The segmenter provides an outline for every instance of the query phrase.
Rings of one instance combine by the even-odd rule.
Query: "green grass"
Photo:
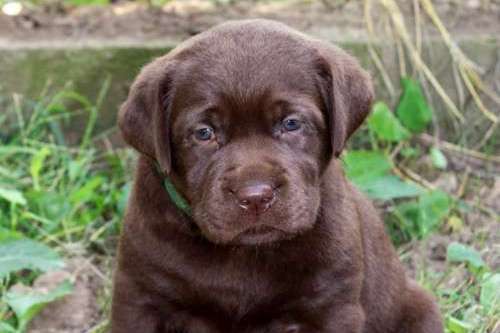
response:
[[[49,246],[65,257],[85,254],[114,252],[115,242],[130,186],[129,163],[133,157],[129,150],[116,150],[107,145],[104,137],[93,137],[93,130],[98,117],[98,110],[108,85],[106,81],[97,101],[92,102],[70,90],[64,90],[52,96],[42,96],[36,101],[26,100],[19,96],[4,97],[0,101],[0,177],[0,244],[20,238],[28,238]],[[31,283],[34,277],[26,280],[26,273],[22,271],[0,282],[0,288],[6,290],[16,282]],[[15,327],[19,321],[5,305],[4,293],[0,307],[0,320]],[[84,119],[74,134],[67,130],[71,120]]]
[[[52,266],[75,255],[91,257],[98,254],[112,261],[121,219],[130,187],[133,153],[128,149],[114,149],[107,141],[106,135],[94,135],[94,127],[99,118],[98,111],[109,85],[105,82],[97,101],[91,101],[70,90],[65,90],[53,95],[44,94],[35,101],[27,100],[20,96],[0,96],[0,258],[19,239],[29,239],[46,247],[38,252],[52,258]],[[429,259],[424,257],[416,265],[415,273],[417,280],[437,296],[446,321],[447,332],[492,332],[499,329],[500,307],[498,301],[499,279],[486,259],[480,258],[485,252],[458,246],[449,246],[448,260],[438,268],[428,265]],[[402,162],[396,159],[386,160],[391,147],[383,142],[371,141],[369,153],[355,153],[346,158],[347,167],[361,155],[366,163],[370,157],[379,162],[378,172],[367,175],[354,167],[348,170],[361,186],[366,186],[377,194],[372,182],[390,180],[395,187],[395,193],[413,193],[411,198],[393,197],[384,201],[389,217],[389,229],[394,241],[400,245],[401,258],[405,261],[415,258],[419,249],[426,248],[428,238],[441,232],[451,214],[460,214],[442,194],[422,194],[402,185],[391,173],[391,164]],[[0,332],[22,332],[27,322],[36,312],[16,312],[9,294],[12,284],[21,283],[29,286],[40,273],[48,268],[45,262],[36,262],[36,255],[24,259],[31,264],[23,269],[16,268],[0,281]],[[110,297],[110,284],[105,284],[99,294],[102,313],[106,313]],[[386,138],[396,141],[409,136],[400,125],[395,124]],[[419,209],[446,215],[433,216],[431,228],[425,229],[428,217],[410,213]],[[30,299],[36,311],[42,300],[55,299],[62,295],[59,289],[52,295]],[[387,130],[379,126],[375,117],[370,124],[372,132],[367,136],[373,138]],[[392,212],[399,207],[406,207],[405,216],[399,217]],[[105,331],[106,318],[104,314],[102,320],[94,331]],[[483,246],[479,239],[472,245],[479,249]],[[423,150],[405,143],[406,149]],[[383,121],[387,126],[387,115],[382,114]],[[447,234],[450,238],[457,237],[456,233]],[[29,251],[30,243],[22,243]],[[72,292],[65,286],[64,292]],[[72,130],[76,123],[77,131]]]

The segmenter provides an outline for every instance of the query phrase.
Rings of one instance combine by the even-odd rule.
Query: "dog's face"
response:
[[[321,201],[320,185],[322,173],[332,156],[338,156],[350,134],[357,128],[368,112],[372,96],[370,81],[352,58],[337,49],[306,38],[280,24],[263,21],[244,21],[224,25],[202,34],[171,53],[147,66],[136,81],[121,111],[120,125],[126,140],[141,152],[155,159],[190,203],[193,213],[192,218],[207,239],[215,243],[255,245],[291,238],[311,228],[316,221]]]
[[[325,164],[329,149],[326,118],[321,109],[321,99],[316,89],[312,69],[305,67],[307,63],[281,71],[273,67],[279,59],[268,58],[261,64],[254,52],[230,59],[191,59],[183,70],[197,74],[195,78],[189,76],[176,82],[177,91],[172,100],[171,120],[174,169],[192,206],[193,218],[206,237],[215,242],[252,244],[272,241],[292,236],[312,226],[320,203],[319,184],[321,171]]]

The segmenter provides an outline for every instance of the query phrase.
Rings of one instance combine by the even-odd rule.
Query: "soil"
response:
[[[180,41],[225,20],[261,17],[279,20],[306,32],[336,40],[356,40],[366,38],[366,34],[362,1],[352,0],[343,5],[333,5],[344,2],[331,0],[315,1],[296,0],[288,1],[235,1],[222,5],[222,1],[206,0],[179,0],[169,1],[162,7],[148,6],[142,3],[119,0],[106,7],[98,6],[72,7],[64,6],[58,1],[50,2],[40,7],[23,9],[20,15],[11,17],[0,14],[0,41],[7,45],[29,42],[41,43],[63,41],[78,42],[95,41],[139,43],[150,41]],[[480,0],[471,0],[460,2],[448,0],[435,0],[436,8],[447,27],[454,35],[467,36],[497,36],[500,29],[500,2],[496,0],[489,1],[487,9]],[[397,1],[404,12],[409,14],[405,18],[411,17],[412,1]],[[373,14],[376,25],[383,24],[380,13],[383,9],[379,6],[374,6]],[[431,29],[425,33],[434,33]]]
[[[99,298],[105,287],[110,283],[107,275],[88,258],[81,257],[77,257],[66,260],[66,268],[63,270],[46,273],[37,278],[32,288],[37,291],[52,290],[65,280],[69,280],[73,282],[73,290],[71,294],[58,301],[48,304],[33,320],[29,326],[28,333],[75,333],[88,332],[99,323],[103,315]]]

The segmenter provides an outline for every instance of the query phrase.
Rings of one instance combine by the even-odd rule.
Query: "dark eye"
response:
[[[202,141],[207,141],[211,140],[214,136],[214,132],[213,128],[209,127],[204,127],[196,130],[194,133],[196,139]]]
[[[283,119],[282,126],[285,131],[295,131],[301,128],[301,122],[299,119],[295,118],[288,118],[284,120]]]

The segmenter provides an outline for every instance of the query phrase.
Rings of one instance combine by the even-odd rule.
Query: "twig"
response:
[[[441,85],[428,67],[424,62],[413,45],[412,41],[406,28],[402,14],[398,6],[394,0],[379,0],[381,2],[389,13],[396,29],[399,35],[406,47],[409,51],[415,65],[424,73],[426,78],[430,81],[436,91],[448,108],[447,109],[458,119],[463,123],[465,120],[463,116],[458,109],[455,104],[447,94]]]
[[[487,142],[491,137],[497,128],[499,123],[497,122],[493,122],[487,131],[484,136],[479,143],[475,146],[474,147],[475,150],[480,150]]]
[[[500,156],[490,155],[485,154],[474,150],[459,146],[443,140],[438,140],[437,143],[440,147],[446,150],[464,155],[470,156],[479,159],[490,162],[500,163]],[[423,133],[418,136],[419,141],[427,145],[432,145],[436,142],[434,138],[428,134]]]
[[[396,45],[398,53],[398,56],[400,68],[400,73],[401,77],[405,77],[407,76],[406,63],[404,51],[403,47],[401,43],[401,40],[396,38]]]
[[[395,89],[393,84],[378,54],[375,50],[373,46],[374,33],[373,22],[371,14],[371,0],[365,0],[364,11],[364,16],[365,22],[369,36],[368,49],[370,55],[375,66],[380,73],[382,77],[383,82],[387,89],[392,99],[395,95]]]
[[[382,77],[382,79],[391,97],[391,99],[396,95],[394,86],[393,85],[391,80],[380,59],[373,46],[372,45],[368,45],[368,50],[372,59],[373,62],[380,73]]]
[[[485,107],[480,98],[474,86],[481,87],[485,86],[475,71],[483,71],[480,67],[468,58],[461,50],[453,40],[437,14],[430,0],[420,0],[424,9],[440,33],[445,43],[448,47],[453,58],[459,65],[459,71],[466,86],[473,98],[481,113],[493,122],[497,122],[498,118]]]
[[[408,178],[423,187],[427,189],[429,189],[433,190],[437,189],[436,185],[433,184],[417,174],[411,170],[402,166],[398,166],[397,168],[396,165],[393,169],[394,173],[399,176],[403,178]]]
[[[463,179],[457,191],[457,195],[456,193],[457,198],[461,198],[463,197],[465,193],[465,189],[467,185],[469,179],[470,173],[470,168],[468,165],[465,170]]]
[[[458,96],[459,104],[462,110],[465,104],[465,96],[462,82],[461,82],[456,64],[453,64],[452,69],[453,76]]]
[[[422,51],[422,38],[421,21],[419,0],[413,0],[413,5],[415,20],[415,39],[416,49],[419,55],[421,55]]]
[[[474,86],[469,76],[476,74],[471,70],[473,69],[468,68],[463,64],[459,64],[459,71],[462,76],[462,78],[472,97],[480,112],[484,114],[484,116],[494,123],[498,123],[498,118],[490,111],[485,107]]]
[[[434,190],[438,189],[438,187],[417,174],[410,169],[400,166],[393,168],[393,172],[397,175],[405,179],[409,179],[413,181],[423,187],[427,189]],[[480,211],[487,214],[491,217],[497,220],[500,220],[500,215],[490,208],[482,205],[480,203],[474,202],[465,201],[455,194],[447,193],[450,197],[457,201],[460,200],[465,203],[469,205],[474,207]]]

